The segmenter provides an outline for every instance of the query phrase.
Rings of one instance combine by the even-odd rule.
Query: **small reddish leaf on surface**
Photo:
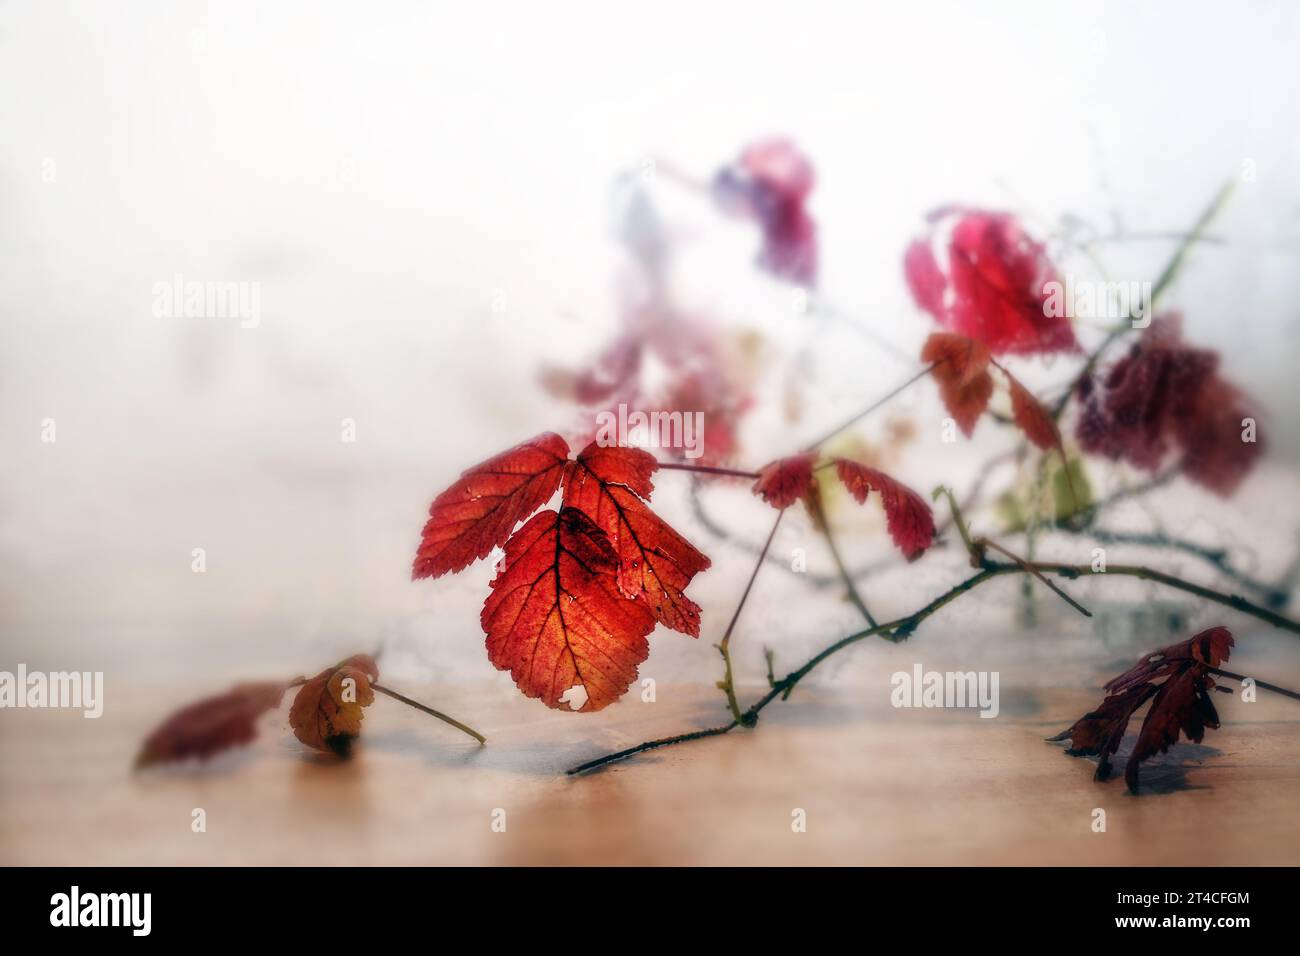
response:
[[[1126,767],[1125,778],[1131,791],[1136,792],[1139,784],[1139,767],[1142,761],[1156,754],[1165,752],[1178,741],[1180,731],[1190,742],[1201,743],[1206,727],[1218,729],[1220,724],[1217,712],[1207,693],[1215,684],[1202,668],[1192,666],[1173,674],[1156,691],[1152,704]]]
[[[988,368],[991,358],[988,348],[977,340],[950,333],[931,333],[923,348],[921,361],[934,366],[931,374],[938,384],[943,402],[963,433],[968,437],[973,433],[976,422],[987,406],[993,392],[994,383]]]
[[[435,577],[460,570],[505,543],[515,525],[544,504],[558,488],[569,453],[568,444],[557,434],[545,433],[471,468],[433,501],[413,566],[411,578]]]
[[[904,274],[918,305],[935,316],[939,323],[955,332],[981,341],[995,354],[1040,354],[1079,349],[1067,316],[1055,313],[1052,292],[1060,281],[1043,245],[1027,236],[1015,218],[1009,214],[948,207],[930,221],[933,225],[944,219],[955,219],[948,240],[948,273],[945,278],[931,249],[933,235],[912,242],[904,256]]]
[[[223,694],[207,698],[187,706],[172,714],[147,737],[135,762],[136,768],[194,757],[205,759],[223,750],[253,741],[257,734],[257,721],[265,713],[279,706],[288,683],[280,681],[240,684]]]
[[[812,469],[817,453],[804,453],[774,461],[760,469],[758,478],[752,488],[753,492],[769,504],[778,509],[785,509],[803,498],[812,483]]]
[[[581,511],[568,506],[558,513],[548,509],[531,518],[509,541],[479,618],[486,634],[489,659],[499,669],[508,671],[525,696],[539,698],[550,708],[567,709],[576,687],[585,697],[579,711],[597,711],[623,696],[649,652],[647,637],[656,621],[646,602],[626,598],[618,586],[618,555],[606,534]]]
[[[652,454],[637,448],[603,447],[593,442],[568,466],[564,480],[563,504],[582,511],[606,536],[618,559],[617,583],[623,596],[644,602],[661,624],[698,638],[700,622],[700,607],[682,593],[696,574],[710,567],[710,560],[658,516],[647,505],[653,490],[651,476],[659,465]]]
[[[1097,709],[1084,715],[1069,729],[1048,739],[1052,741],[1071,740],[1071,746],[1066,752],[1072,756],[1085,756],[1098,755],[1100,759],[1094,777],[1101,782],[1108,779],[1111,772],[1110,759],[1118,749],[1133,713],[1152,697],[1157,688],[1149,683],[1141,683],[1121,692],[1114,693],[1104,699]]]
[[[1094,778],[1105,781],[1111,773],[1110,757],[1116,752],[1133,713],[1149,700],[1153,700],[1126,766],[1125,778],[1132,792],[1137,793],[1140,763],[1176,743],[1180,732],[1193,742],[1201,742],[1206,728],[1219,728],[1219,717],[1207,693],[1215,686],[1208,670],[1226,661],[1235,642],[1229,630],[1220,626],[1199,633],[1192,638],[1144,656],[1137,665],[1105,684],[1108,695],[1097,708],[1049,741],[1071,740],[1070,756],[1101,755]]]
[[[895,543],[910,561],[916,560],[932,543],[935,528],[932,511],[924,499],[914,491],[882,472],[853,461],[841,458],[836,460],[837,472],[843,484],[859,503],[865,503],[871,490],[879,491],[886,514],[888,530]]]
[[[300,689],[290,708],[290,724],[297,738],[311,748],[347,756],[353,742],[360,733],[364,707],[374,702],[374,692],[370,685],[378,679],[377,664],[369,655],[354,655],[333,667],[327,668],[306,682]]]

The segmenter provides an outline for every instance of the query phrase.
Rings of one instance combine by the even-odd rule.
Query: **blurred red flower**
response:
[[[1036,354],[1078,350],[1078,345],[1067,317],[1049,314],[1047,304],[1050,294],[1048,283],[1060,281],[1043,245],[1027,236],[1013,216],[1004,213],[943,209],[932,216],[932,223],[957,216],[948,238],[948,272],[945,276],[933,251],[934,234],[913,241],[904,255],[904,274],[916,303],[946,328],[984,343],[995,354]]]
[[[1181,315],[1173,314],[1156,317],[1127,355],[1113,365],[1098,383],[1089,378],[1081,383],[1079,393],[1083,409],[1076,435],[1084,451],[1122,461],[1154,472],[1172,449],[1182,452],[1181,470],[1191,479],[1223,496],[1231,494],[1256,463],[1264,448],[1262,439],[1251,431],[1253,440],[1246,440],[1247,419],[1255,419],[1245,395],[1218,374],[1219,357],[1213,351],[1191,347],[1181,340]]]
[[[777,138],[757,142],[747,147],[736,161],[720,170],[713,179],[713,192],[716,200],[723,209],[755,220],[762,228],[764,244],[759,256],[759,267],[781,278],[807,286],[815,286],[817,273],[817,250],[816,225],[804,206],[815,183],[814,169],[808,158],[790,140]]]

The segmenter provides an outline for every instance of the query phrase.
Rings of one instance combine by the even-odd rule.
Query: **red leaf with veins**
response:
[[[931,374],[938,384],[943,402],[963,433],[968,437],[973,433],[976,422],[987,406],[992,395],[994,382],[988,368],[991,358],[988,348],[977,340],[950,333],[937,332],[930,335],[922,350],[922,361],[934,366]]]
[[[758,478],[752,487],[753,492],[769,504],[778,509],[785,509],[801,499],[809,489],[812,479],[812,468],[817,453],[804,453],[774,461],[760,469]]]
[[[918,305],[933,315],[940,324],[960,334],[982,341],[993,353],[1035,354],[1078,350],[1078,345],[1067,317],[1048,315],[1049,282],[1060,281],[1042,245],[1028,237],[1011,214],[959,209],[953,207],[931,221],[956,217],[948,241],[948,274],[945,278],[931,249],[932,237],[921,238],[909,246],[904,258],[904,274]]]
[[[618,585],[618,556],[604,532],[581,511],[567,506],[560,513],[548,509],[531,518],[509,541],[481,613],[489,658],[498,669],[507,670],[525,696],[540,698],[549,708],[597,711],[621,697],[636,677],[638,665],[649,655],[647,636],[654,626],[654,617],[646,603],[623,596]],[[571,708],[574,687],[585,695],[579,708]]]
[[[554,433],[545,433],[471,468],[433,501],[413,566],[412,579],[438,576],[460,570],[505,543],[515,525],[547,502],[559,486],[570,450],[564,439]]]
[[[191,757],[205,759],[223,750],[250,742],[257,736],[257,720],[265,713],[278,707],[288,685],[287,681],[240,684],[225,693],[198,701],[177,711],[164,720],[146,739],[136,760],[136,767],[181,760]]]
[[[1068,729],[1048,740],[1072,740],[1067,753],[1073,756],[1101,755],[1094,778],[1105,781],[1111,772],[1110,758],[1117,750],[1133,714],[1148,700],[1152,701],[1125,769],[1125,778],[1132,792],[1137,793],[1140,764],[1151,756],[1163,752],[1177,742],[1180,732],[1193,742],[1201,742],[1206,728],[1219,728],[1219,719],[1208,693],[1215,686],[1208,670],[1226,661],[1235,642],[1228,628],[1214,627],[1183,641],[1146,655],[1134,667],[1105,684],[1108,695],[1095,710],[1083,716]]]
[[[651,476],[659,465],[652,454],[640,449],[621,447],[603,447],[593,442],[567,467],[564,483],[563,505],[583,511],[606,536],[618,559],[617,583],[623,596],[643,601],[661,624],[698,638],[700,622],[700,607],[682,593],[696,574],[710,567],[710,560],[646,506],[653,490]]]
[[[838,477],[859,504],[865,503],[871,490],[880,492],[887,519],[889,534],[910,562],[916,560],[932,543],[935,528],[932,511],[924,499],[914,491],[882,472],[854,461],[842,459],[835,459]]]

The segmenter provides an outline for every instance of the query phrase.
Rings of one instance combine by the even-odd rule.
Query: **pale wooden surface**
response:
[[[382,697],[367,713],[365,748],[346,765],[305,753],[281,728],[285,714],[268,717],[264,740],[209,767],[132,775],[127,770],[139,739],[168,707],[215,688],[168,689],[119,697],[98,722],[67,711],[7,711],[0,720],[0,862],[7,864],[883,864],[1300,864],[1300,709],[1284,699],[1221,703],[1226,726],[1199,748],[1182,745],[1143,773],[1161,792],[1129,797],[1121,781],[1095,784],[1090,761],[1070,759],[1042,740],[1095,703],[1096,691],[1003,688],[1003,716],[983,721],[972,712],[893,711],[878,693],[808,689],[766,711],[758,729],[662,750],[585,778],[564,778],[567,766],[650,737],[708,726],[721,712],[717,690],[695,686],[660,687],[654,705],[630,699],[594,717],[554,713],[499,688],[424,688],[400,687],[477,725],[491,738],[485,749],[437,722]],[[1095,835],[1090,828],[1093,807],[1107,809],[1108,832]],[[207,812],[207,833],[191,833],[191,809]],[[791,811],[807,811],[807,833],[791,832]],[[491,813],[506,809],[506,833],[491,832]]]

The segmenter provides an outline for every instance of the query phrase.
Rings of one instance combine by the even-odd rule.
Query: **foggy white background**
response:
[[[1069,212],[1108,230],[1116,213],[1131,231],[1185,229],[1222,182],[1254,169],[1212,231],[1226,243],[1198,248],[1167,303],[1184,308],[1189,339],[1224,350],[1225,368],[1269,409],[1274,469],[1294,458],[1300,238],[1300,7],[1292,3],[676,4],[4,3],[0,13],[0,667],[223,676],[311,670],[387,639],[394,664],[421,678],[509,680],[486,663],[477,616],[491,571],[484,562],[454,578],[411,584],[408,571],[429,501],[465,467],[539,431],[571,426],[575,412],[537,387],[537,364],[589,360],[614,327],[613,285],[621,257],[607,233],[612,178],[655,154],[705,177],[758,135],[789,134],[813,157],[824,293],[913,354],[931,327],[906,295],[900,255],[928,209],[949,201],[1011,209],[1042,234]],[[782,287],[751,269],[757,234],[683,200],[681,294],[698,307],[788,348],[800,344]],[[828,331],[817,346],[819,395],[800,430],[776,430],[760,412],[745,435],[745,466],[782,453],[904,378],[908,370],[844,331]],[[648,666],[654,673],[714,679],[716,640],[751,566],[748,555],[700,536],[671,477],[661,476],[655,505],[715,559],[689,592],[706,608],[702,640],[657,632]],[[775,574],[747,610],[753,643],[818,644],[854,622],[847,610]],[[189,280],[261,282],[262,322],[154,317],[151,287],[179,272]],[[920,489],[958,479],[1003,438],[981,432],[982,443],[911,459],[902,475]],[[886,612],[911,610],[954,578],[952,568],[917,567],[880,599]],[[1122,243],[1103,250],[1113,276],[1152,279],[1170,251],[1168,243]],[[1261,503],[1245,486],[1242,503],[1286,542],[1294,502]],[[938,412],[932,388],[912,399],[918,413]],[[357,419],[357,443],[340,442],[340,419]],[[192,548],[207,549],[207,574],[190,572]],[[57,443],[40,442],[42,419],[57,420]],[[736,490],[738,519],[763,515]],[[506,312],[489,309],[499,288]]]

